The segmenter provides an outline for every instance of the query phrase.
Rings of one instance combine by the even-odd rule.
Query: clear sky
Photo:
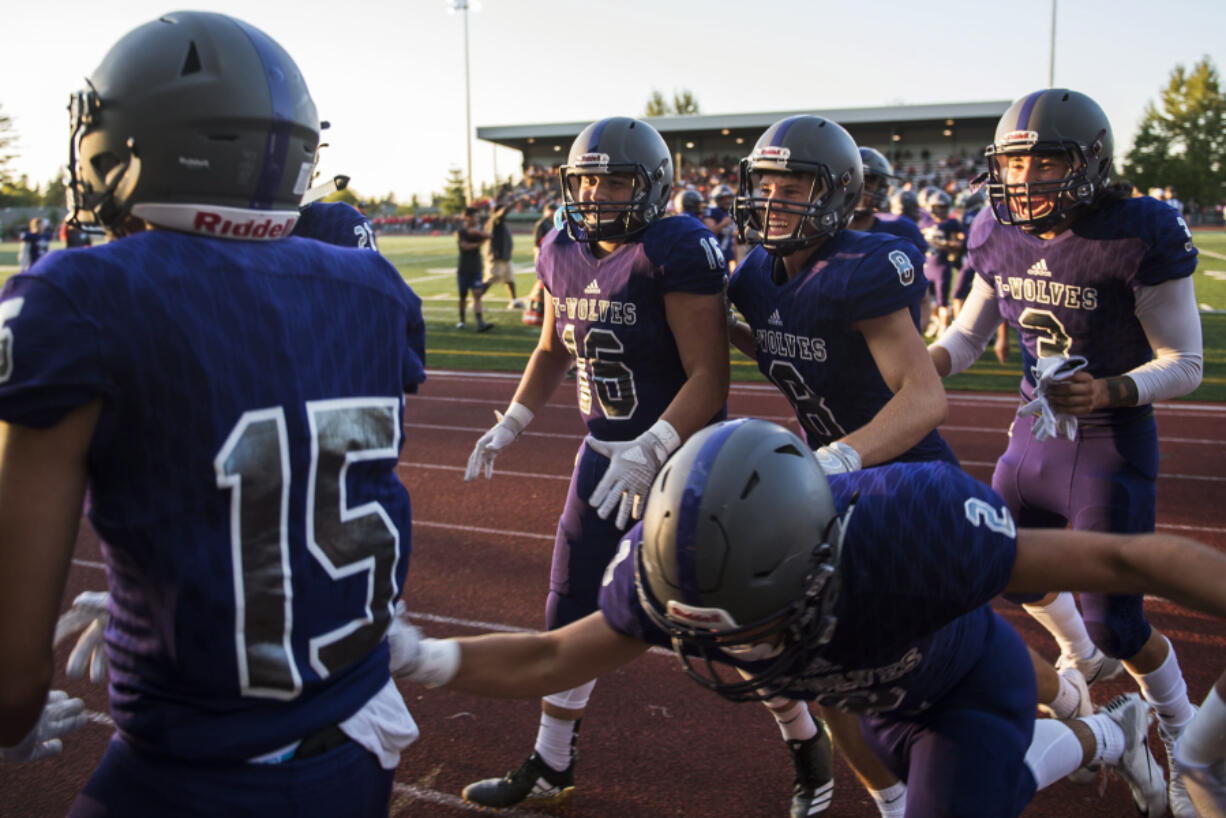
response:
[[[608,115],[640,115],[651,90],[691,89],[705,114],[830,109],[881,105],[1014,99],[1048,84],[1051,0],[996,3],[921,0],[860,3],[798,0],[480,0],[481,10],[469,13],[472,124],[478,126],[593,120]],[[365,197],[393,191],[399,200],[441,189],[449,167],[465,167],[464,16],[450,11],[452,0],[252,0],[201,3],[200,8],[237,15],[272,35],[297,59],[323,118],[333,123],[321,164],[323,174],[346,173]],[[1176,63],[1189,67],[1206,54],[1226,72],[1226,0],[1057,0],[1055,83],[1094,96],[1112,120],[1119,149],[1128,147],[1147,101],[1155,101]],[[163,1],[131,0],[109,5],[59,0],[9,8],[0,55],[0,107],[14,119],[19,140],[16,170],[39,184],[51,179],[67,158],[67,99],[121,34],[175,7]],[[473,138],[473,171],[477,182],[518,170],[520,155]]]

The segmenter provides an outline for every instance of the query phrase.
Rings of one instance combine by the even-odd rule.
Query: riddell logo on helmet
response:
[[[1000,140],[1000,143],[1006,145],[1016,145],[1020,144],[1031,145],[1035,144],[1039,139],[1039,135],[1036,131],[1030,130],[1014,130],[1004,134]]]
[[[195,215],[192,228],[195,232],[204,234],[235,238],[272,239],[288,235],[292,230],[296,220],[292,218],[280,219],[265,217],[235,221],[224,217],[221,213],[204,210],[198,210]]]
[[[592,165],[604,167],[608,165],[610,161],[610,156],[605,153],[585,153],[578,157],[576,164],[582,166],[592,166]]]
[[[719,608],[711,608],[690,606],[675,600],[669,600],[667,604],[667,614],[670,618],[683,622],[719,631],[737,625],[727,611]]]

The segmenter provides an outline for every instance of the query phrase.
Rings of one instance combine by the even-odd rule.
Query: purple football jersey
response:
[[[816,448],[841,438],[869,422],[894,395],[880,373],[862,334],[852,326],[857,322],[908,309],[916,321],[919,302],[926,288],[920,253],[912,243],[888,234],[844,230],[823,244],[804,271],[780,285],[772,278],[775,258],[756,246],[735,270],[729,285],[729,296],[753,330],[759,369],[782,391],[792,405],[810,446]],[[940,459],[957,462],[947,444],[934,429],[900,458],[906,460]]]
[[[592,436],[604,440],[630,440],[647,430],[659,417],[687,379],[666,315],[663,296],[671,291],[718,295],[726,287],[726,268],[714,236],[694,218],[670,218],[653,222],[640,238],[608,256],[596,259],[586,244],[573,241],[564,231],[554,231],[543,241],[536,269],[554,307],[556,332],[577,362],[576,387],[579,409]]]
[[[839,563],[839,597],[834,610],[837,621],[833,636],[803,673],[803,680],[786,694],[849,710],[905,715],[922,711],[951,691],[982,656],[993,616],[988,602],[1005,588],[1016,558],[1016,527],[1002,499],[990,489],[948,463],[902,463],[829,477],[836,506],[842,515],[859,495],[847,520]],[[657,646],[672,648],[669,638],[646,616],[636,591],[635,570],[643,536],[641,523],[624,536],[600,594],[600,609],[612,629]],[[729,655],[727,664],[753,668]]]
[[[0,296],[0,419],[45,428],[85,402],[103,401],[89,455],[90,519],[102,539],[111,593],[111,620],[106,636],[111,669],[110,708],[118,728],[138,747],[180,759],[242,760],[272,750],[350,716],[389,680],[385,632],[405,576],[410,548],[410,501],[396,470],[402,439],[403,395],[424,380],[424,329],[419,300],[383,256],[298,238],[264,242],[217,240],[158,229],[90,248],[53,253],[34,272],[10,278]]]
[[[987,207],[977,215],[968,239],[968,255],[978,275],[994,287],[1001,316],[1020,331],[1024,355],[1022,392],[1029,400],[1034,384],[1031,368],[1038,355],[1083,355],[1088,361],[1087,371],[1099,378],[1121,374],[1150,360],[1154,355],[1135,312],[1135,290],[1194,273],[1197,254],[1185,222],[1177,213],[1154,199],[1141,197],[1107,203],[1080,216],[1069,229],[1047,241],[1013,227],[1000,227]]]

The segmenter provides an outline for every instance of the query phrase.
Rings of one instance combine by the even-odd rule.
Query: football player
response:
[[[63,702],[47,696],[55,624],[86,488],[109,579],[110,712],[118,729],[71,814],[128,816],[282,814],[291,801],[301,815],[386,816],[395,767],[418,731],[388,672],[386,631],[405,577],[410,547],[410,499],[396,473],[405,395],[424,380],[424,330],[419,299],[381,255],[291,237],[320,133],[316,109],[294,60],[265,33],[235,18],[181,11],[140,26],[118,40],[70,102],[70,218],[105,228],[112,242],[51,255],[34,272],[11,277],[0,294],[4,341],[0,372],[0,689],[0,756],[34,758],[64,721]]]
[[[1020,524],[1095,531],[1146,532],[1154,530],[1158,444],[1153,403],[1187,394],[1200,384],[1202,369],[1201,325],[1191,277],[1198,256],[1189,230],[1179,214],[1148,197],[1133,198],[1110,183],[1114,151],[1111,126],[1100,106],[1086,95],[1066,89],[1046,89],[1017,100],[1000,119],[993,144],[987,147],[989,204],[969,231],[968,254],[978,276],[958,318],[930,351],[941,375],[958,373],[976,360],[1002,319],[1020,331],[1023,353],[1022,399],[1030,404],[1013,423],[1008,447],[997,463],[992,482]],[[1030,597],[1025,608],[1058,639],[1061,665],[1077,666],[1089,682],[1109,676],[1122,661],[1158,714],[1161,736],[1169,747],[1195,714],[1171,643],[1145,620],[1142,595],[1081,594],[1081,612],[1071,594],[1065,593]],[[1177,816],[1192,815],[1177,764],[1171,775],[1171,808]]]
[[[676,214],[685,214],[701,219],[703,214],[703,199],[701,194],[695,188],[686,188],[677,194],[674,204]]]
[[[415,681],[481,695],[532,696],[626,664],[653,645],[670,648],[697,683],[735,702],[782,695],[812,699],[857,715],[864,736],[877,756],[907,783],[907,815],[1018,816],[1036,791],[1087,763],[1107,764],[1123,775],[1142,814],[1162,815],[1168,801],[1163,773],[1147,747],[1150,709],[1136,693],[1121,697],[1096,714],[1067,722],[1035,718],[1035,693],[1026,649],[1019,635],[989,604],[996,594],[1057,588],[1152,593],[1226,619],[1226,555],[1185,538],[1163,534],[1119,535],[1052,528],[1018,529],[1002,497],[948,462],[903,463],[826,478],[801,439],[777,425],[758,420],[736,420],[704,429],[686,442],[655,480],[643,521],[624,537],[603,581],[599,611],[558,631],[419,641],[412,627],[399,620],[393,627],[393,670]]]
[[[736,247],[737,229],[731,215],[731,211],[734,199],[734,191],[727,184],[719,184],[712,191],[710,205],[702,215],[704,223],[718,238],[720,249],[729,265],[729,272],[733,271],[737,263]]]
[[[859,150],[864,170],[864,189],[848,224],[849,229],[866,232],[879,232],[892,234],[911,242],[923,254],[928,248],[927,243],[915,222],[902,212],[890,213],[891,186],[895,176],[893,166],[881,152],[866,146],[860,146]]]
[[[733,325],[732,340],[789,399],[814,454],[827,473],[844,472],[897,460],[958,460],[936,430],[947,414],[946,395],[935,372],[925,360],[924,343],[917,330],[917,304],[925,289],[921,255],[913,243],[886,233],[868,234],[844,229],[862,199],[863,177],[861,154],[852,137],[837,123],[815,116],[795,116],[770,126],[741,165],[740,188],[734,210],[742,239],[756,244],[732,276],[728,296],[745,319]],[[872,758],[858,751],[857,726],[831,712],[827,719],[835,737],[883,811],[904,806],[893,794],[897,783],[874,765]],[[797,737],[817,727],[802,703],[773,700],[767,704]]]
[[[922,320],[928,323],[927,335],[936,335],[947,327],[951,317],[951,290],[954,268],[964,248],[965,235],[962,223],[951,215],[951,197],[943,190],[933,188],[927,197],[928,209],[932,216],[932,224],[923,232],[929,246],[924,265],[924,273],[933,294],[933,311],[931,315],[920,316]]]
[[[654,474],[671,452],[698,429],[723,416],[729,381],[725,262],[714,237],[696,218],[664,218],[672,191],[673,167],[668,145],[649,123],[613,116],[591,124],[578,135],[560,172],[563,200],[560,211],[562,228],[546,235],[537,262],[537,274],[545,289],[544,316],[540,337],[511,402],[494,427],[479,438],[469,459],[464,480],[492,476],[494,458],[518,437],[575,364],[578,408],[589,432],[575,459],[574,472],[558,525],[546,612],[547,627],[555,630],[596,610],[600,578],[630,520],[639,517]],[[595,682],[594,676],[575,680],[575,686],[544,698],[535,749],[517,771],[468,785],[463,798],[488,807],[568,800],[574,785],[574,749],[579,724]]]

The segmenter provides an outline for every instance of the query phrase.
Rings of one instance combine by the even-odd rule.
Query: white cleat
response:
[[[1189,794],[1185,766],[1177,761],[1175,747],[1182,730],[1170,735],[1160,723],[1159,728],[1159,735],[1163,742],[1166,750],[1169,775],[1169,805],[1171,814],[1177,818],[1197,818],[1198,813]],[[1193,706],[1194,715],[1200,709]]]
[[[1060,671],[1069,666],[1075,666],[1081,673],[1087,685],[1092,685],[1099,681],[1104,681],[1116,678],[1124,671],[1122,663],[1119,659],[1108,657],[1100,649],[1095,648],[1093,654],[1087,658],[1082,658],[1063,653],[1059,656],[1055,664],[1056,671]]]
[[[1156,818],[1166,813],[1168,804],[1168,791],[1163,771],[1156,761],[1148,746],[1148,733],[1152,715],[1149,705],[1136,693],[1121,695],[1100,710],[1122,728],[1125,738],[1125,748],[1120,761],[1111,766],[1129,785],[1134,802],[1140,815]]]

